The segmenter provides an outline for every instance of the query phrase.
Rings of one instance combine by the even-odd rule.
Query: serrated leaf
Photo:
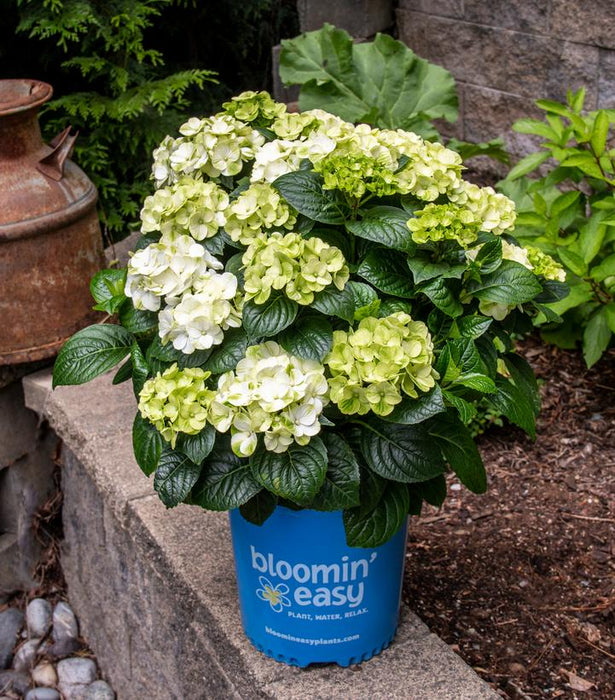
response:
[[[235,369],[236,365],[244,356],[249,343],[248,338],[244,330],[240,328],[230,330],[225,333],[223,343],[215,348],[207,361],[206,368],[214,374],[218,374]]]
[[[272,183],[286,201],[302,214],[315,221],[326,224],[343,224],[349,212],[345,201],[339,192],[323,189],[323,179],[319,174],[309,171],[300,170],[282,175]]]
[[[473,280],[468,284],[468,290],[480,299],[502,304],[513,305],[525,303],[531,300],[541,292],[542,288],[533,273],[522,265],[512,261],[504,260],[498,269],[494,272],[483,276],[480,282]]]
[[[186,499],[197,480],[201,470],[201,466],[194,463],[186,456],[167,447],[162,451],[154,477],[154,487],[164,505],[168,508],[174,507]]]
[[[427,296],[434,305],[444,313],[452,318],[456,318],[462,314],[464,309],[456,294],[450,290],[444,278],[436,278],[420,285],[417,290]]]
[[[200,476],[192,490],[191,503],[198,505],[209,510],[220,511],[230,510],[241,506],[249,501],[261,490],[261,485],[256,482],[247,460],[239,458],[231,451],[229,440],[225,440],[211,452],[204,466]]]
[[[452,77],[447,71],[418,57],[404,44],[386,35],[378,34],[373,42],[354,44],[352,38],[344,31],[326,24],[320,30],[303,34],[295,39],[283,41],[280,59],[280,75],[284,84],[301,84],[299,104],[302,111],[317,108],[325,109],[351,122],[365,122],[385,128],[402,128],[417,131],[428,125],[426,120],[442,117],[450,121],[456,120],[458,104]]]
[[[375,290],[370,285],[350,280],[347,284],[353,293],[355,307],[354,320],[359,321],[369,316],[377,317],[380,308],[381,302]]]
[[[280,334],[278,341],[282,347],[295,356],[320,362],[331,349],[333,340],[333,330],[329,321],[322,316],[307,316],[301,318],[300,322],[287,329]]]
[[[381,291],[390,295],[405,298],[413,298],[415,294],[415,288],[402,255],[394,251],[383,248],[379,248],[368,253],[359,266],[357,274]]]
[[[412,239],[411,233],[407,225],[408,213],[402,209],[390,206],[376,206],[362,212],[362,219],[346,223],[346,228],[355,235],[385,246],[410,253],[416,249],[416,245]]]
[[[66,342],[61,349],[55,362],[53,372],[53,386],[83,384],[106,372],[115,366],[127,356],[134,339],[131,333],[120,326],[114,325],[93,325],[79,331]]]
[[[132,344],[130,352],[133,371],[132,370],[133,389],[135,396],[138,397],[141,390],[149,375],[150,369],[138,343],[136,341]]]
[[[476,316],[465,316],[457,320],[457,327],[460,334],[463,337],[471,339],[476,339],[483,335],[488,329],[492,323],[493,319],[478,315]]]
[[[324,482],[314,501],[310,504],[310,508],[317,510],[330,511],[354,507],[359,504],[359,494],[360,478],[359,465],[354,454],[349,446],[342,437],[333,433],[322,433],[321,438],[327,450],[328,464]]]
[[[132,437],[133,449],[136,461],[143,472],[148,476],[153,473],[158,465],[163,448],[166,443],[163,437],[153,425],[147,420],[142,417],[140,413],[137,413],[133,422]]]
[[[481,373],[470,373],[463,373],[452,383],[455,385],[460,385],[470,389],[484,393],[492,393],[496,391],[495,381]]]
[[[475,262],[476,266],[480,268],[482,275],[494,272],[501,265],[502,259],[502,243],[500,238],[495,237],[493,240],[488,241],[482,245],[476,257]]]
[[[265,489],[261,489],[258,493],[254,495],[251,499],[239,507],[241,515],[249,522],[256,525],[261,525],[273,514],[278,502],[278,498]]]
[[[140,333],[146,333],[155,329],[158,324],[158,315],[154,312],[143,310],[138,310],[134,308],[131,299],[126,299],[119,309],[119,320],[122,326],[130,332],[135,334]]]
[[[90,291],[94,300],[98,303],[93,307],[97,310],[104,311],[110,314],[114,314],[126,299],[124,292],[127,271],[124,269],[104,269],[95,274],[90,283]]]
[[[589,320],[583,334],[583,355],[588,368],[592,367],[601,357],[608,346],[612,336],[611,330],[609,326],[607,316],[603,306],[598,311],[593,314]]]
[[[443,391],[443,397],[457,412],[462,422],[466,425],[476,416],[477,410],[475,405],[456,395],[449,391]]]
[[[339,290],[333,286],[328,287],[315,295],[311,307],[327,315],[336,316],[349,322],[353,321],[355,309],[354,295],[350,287],[346,285],[343,290]]]
[[[400,484],[387,483],[381,496],[374,508],[367,512],[361,508],[354,508],[344,511],[343,517],[347,545],[354,547],[370,548],[379,546],[390,539],[406,522],[410,502],[407,488]]]
[[[395,406],[392,412],[386,416],[382,416],[384,421],[406,425],[412,425],[420,423],[446,410],[440,388],[437,384],[430,392],[424,394],[420,394],[418,398],[412,398],[404,395],[402,402]]]
[[[216,438],[216,432],[212,425],[207,424],[198,434],[192,435],[180,432],[175,449],[185,455],[192,461],[197,464],[201,464],[213,449]]]
[[[368,422],[361,422],[363,429],[360,441],[361,452],[368,466],[377,474],[387,479],[407,483],[419,482],[427,480],[444,471],[444,465],[440,455],[422,425],[401,425],[383,422],[373,419]]]
[[[309,505],[323,484],[327,469],[327,451],[322,441],[317,437],[313,437],[307,445],[303,446],[293,444],[284,452],[279,454],[262,449],[256,452],[250,459],[250,463],[253,475],[260,484],[276,495],[299,505]]]
[[[466,269],[466,264],[454,264],[444,261],[432,262],[431,258],[426,251],[417,251],[417,253],[407,259],[407,264],[412,274],[415,285],[436,278],[452,279],[457,278],[461,278]]]
[[[524,394],[522,390],[506,379],[498,378],[496,381],[497,392],[489,397],[490,403],[513,423],[523,429],[534,439],[535,437],[535,416],[534,407],[531,399]]]
[[[251,300],[244,305],[242,315],[244,328],[248,335],[253,338],[274,336],[292,324],[298,312],[298,306],[296,302],[281,294],[272,296],[262,304],[256,304]]]
[[[445,415],[439,416],[429,424],[429,433],[437,442],[447,462],[463,484],[474,493],[485,493],[487,486],[486,472],[479,452],[469,431],[457,417],[450,412]]]
[[[377,315],[380,319],[398,312],[411,314],[412,308],[411,304],[404,301],[393,299],[387,299],[381,302]]]

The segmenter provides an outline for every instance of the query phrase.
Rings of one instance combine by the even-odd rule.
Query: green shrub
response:
[[[565,348],[573,348],[581,340],[585,360],[588,368],[597,362],[612,341],[615,330],[615,154],[612,128],[615,123],[615,111],[604,109],[583,113],[585,90],[573,94],[569,92],[566,105],[544,99],[535,103],[546,113],[543,120],[521,119],[512,127],[518,132],[542,137],[541,149],[521,160],[501,184],[502,191],[516,201],[518,213],[515,235],[521,242],[539,247],[564,265],[571,290],[569,296],[546,308],[537,320],[545,339]],[[562,315],[563,322],[555,326],[552,312]]]

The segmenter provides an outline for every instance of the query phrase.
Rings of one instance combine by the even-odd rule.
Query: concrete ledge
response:
[[[45,417],[63,440],[64,542],[63,563],[71,601],[80,618],[84,635],[97,655],[101,668],[123,700],[146,697],[151,700],[218,698],[307,698],[311,700],[341,697],[356,699],[479,700],[500,697],[411,612],[403,609],[399,630],[391,649],[361,666],[345,669],[334,666],[300,669],[284,666],[256,652],[243,636],[237,602],[231,546],[226,514],[210,513],[187,505],[166,511],[132,457],[130,429],[136,406],[129,383],[113,387],[109,377],[102,377],[83,387],[62,387],[53,392],[48,370],[24,378],[26,405]]]

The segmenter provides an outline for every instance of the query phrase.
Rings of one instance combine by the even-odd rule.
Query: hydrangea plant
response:
[[[423,501],[440,506],[446,494],[445,474],[449,468],[474,493],[486,490],[486,472],[467,426],[476,411],[475,404],[486,395],[509,419],[533,435],[538,404],[536,381],[529,366],[514,350],[511,335],[531,322],[531,316],[565,293],[561,268],[544,253],[520,247],[513,237],[515,206],[506,196],[464,181],[460,155],[413,133],[355,125],[320,110],[292,114],[265,93],[247,92],[233,99],[213,118],[187,120],[177,137],[167,137],[154,154],[153,175],[157,189],[142,207],[142,236],[125,270],[101,270],[90,285],[98,309],[108,314],[102,322],[78,332],[62,348],[54,368],[54,385],[83,383],[124,361],[113,382],[131,380],[139,403],[132,434],[136,459],[167,507],[184,502],[215,510],[238,509],[253,523],[263,523],[276,506],[343,511],[349,545],[376,547],[395,533],[408,513],[419,514]]]

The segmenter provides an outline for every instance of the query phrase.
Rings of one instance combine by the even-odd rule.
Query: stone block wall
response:
[[[586,108],[615,107],[615,2],[610,0],[448,0],[400,0],[396,13],[399,38],[419,55],[448,69],[456,79],[460,95],[460,121],[447,133],[471,141],[483,141],[503,135],[513,153],[521,155],[532,149],[533,141],[528,136],[511,133],[510,127],[518,118],[542,114],[533,103],[538,98],[564,100],[568,88],[575,90],[583,86],[587,89]]]

